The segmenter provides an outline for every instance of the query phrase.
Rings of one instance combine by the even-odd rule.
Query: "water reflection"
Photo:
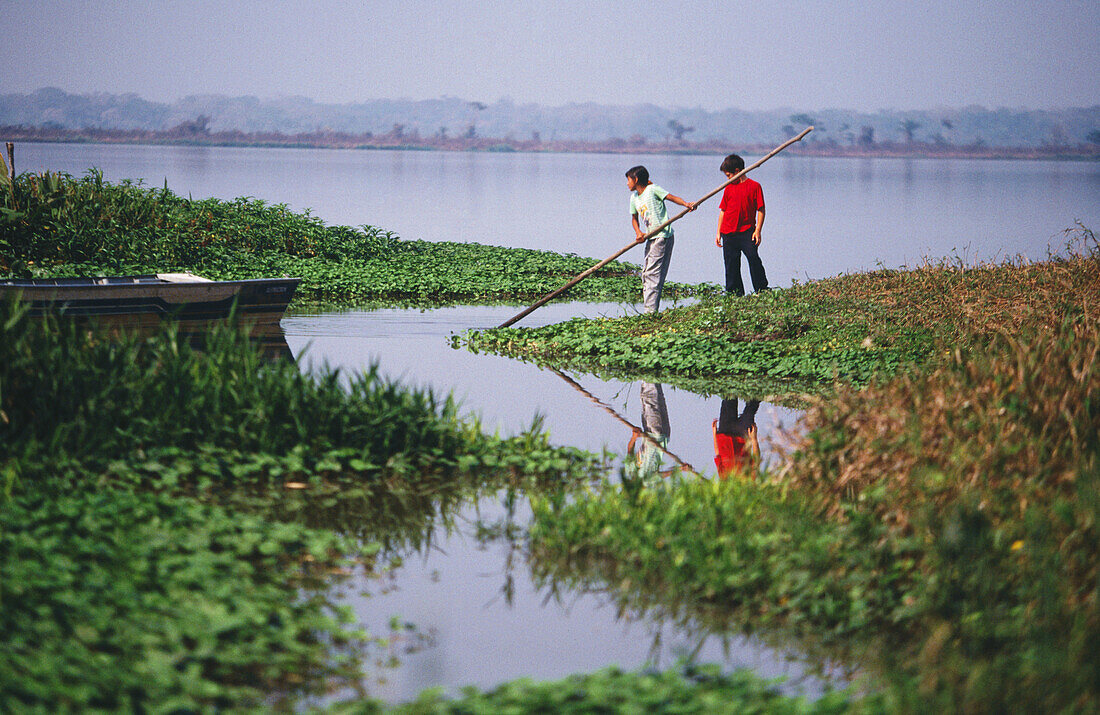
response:
[[[697,473],[691,465],[669,450],[668,445],[671,429],[663,385],[641,381],[639,392],[641,406],[641,426],[634,424],[609,405],[598,398],[572,378],[557,369],[549,369],[572,387],[621,423],[630,429],[630,435],[627,445],[627,457],[624,463],[626,474],[631,478],[644,480],[658,476],[668,476],[678,470]],[[677,466],[661,468],[666,461]]]
[[[201,352],[208,344],[213,329],[226,327],[241,331],[251,346],[264,358],[273,362],[284,361],[295,362],[295,357],[286,338],[285,332],[279,323],[259,322],[234,315],[227,318],[207,319],[179,319],[172,316],[161,316],[156,314],[86,315],[71,316],[62,313],[53,315],[53,319],[71,321],[84,328],[100,331],[104,335],[114,338],[130,334],[144,339],[173,332],[179,342]]]
[[[411,699],[427,687],[445,687],[450,693],[467,684],[487,689],[514,678],[554,679],[615,665],[629,670],[644,667],[667,668],[684,659],[723,664],[726,669],[750,668],[763,677],[789,677],[784,690],[815,695],[825,688],[814,668],[807,668],[801,647],[767,643],[725,614],[712,614],[677,603],[674,593],[654,593],[639,585],[630,595],[612,590],[596,576],[576,571],[546,570],[547,565],[532,561],[526,547],[526,529],[531,513],[515,491],[505,490],[467,506],[448,528],[382,579],[359,582],[360,595],[350,595],[348,601],[369,632],[376,632],[394,619],[415,624],[424,639],[416,639],[414,650],[397,655],[400,661],[371,672],[370,695],[392,702]]]
[[[745,634],[742,625],[655,605],[665,600],[659,594],[643,592],[630,604],[597,580],[558,573],[551,579],[528,554],[526,534],[531,515],[523,493],[509,487],[479,499],[473,490],[457,488],[434,515],[426,501],[401,536],[387,541],[398,566],[383,581],[360,583],[364,595],[349,600],[370,631],[397,615],[431,636],[414,651],[402,654],[395,669],[374,673],[370,694],[391,701],[407,700],[426,687],[443,686],[453,689],[470,683],[486,688],[519,676],[552,679],[613,665],[631,669],[646,666],[666,668],[683,659],[722,663],[727,668],[749,668],[766,677],[789,676],[789,692],[819,693],[825,685],[802,666],[797,650],[765,645],[758,637]],[[666,386],[648,382],[626,384],[622,393],[641,398],[633,421],[566,374],[555,371],[565,391],[601,409],[589,411],[630,431],[624,470],[631,465],[651,479],[692,467],[667,449],[672,432]],[[394,528],[393,515],[409,512],[389,502],[376,517]],[[590,420],[576,411],[576,399],[569,410],[575,419]],[[750,412],[754,417],[760,405],[757,401]]]
[[[416,653],[399,653],[400,666],[375,673],[386,681],[368,683],[372,695],[391,702],[411,699],[427,687],[493,686],[514,678],[554,679],[615,665],[627,669],[673,666],[678,658],[692,656],[730,668],[750,668],[764,677],[801,677],[806,668],[788,660],[788,653],[730,628],[716,634],[717,622],[677,617],[670,611],[630,609],[595,582],[557,587],[537,584],[526,546],[531,515],[525,494],[502,483],[480,487],[440,484],[427,491],[403,495],[405,502],[369,494],[293,495],[314,524],[328,518],[344,532],[386,544],[384,553],[400,564],[383,578],[357,577],[346,600],[369,633],[384,633],[394,615],[432,637]],[[584,374],[567,374],[500,357],[450,349],[449,336],[473,326],[495,326],[515,313],[514,306],[464,306],[427,311],[387,310],[288,316],[284,322],[292,350],[298,355],[310,344],[302,370],[324,363],[353,373],[378,362],[380,372],[404,383],[456,395],[466,412],[480,414],[484,431],[511,434],[528,427],[537,412],[553,442],[616,455],[611,475],[650,461],[647,444],[656,458],[658,473],[673,465],[684,471],[709,465],[713,456],[711,423],[717,410],[716,399],[665,384],[617,381]],[[559,322],[581,313],[594,317],[623,311],[621,305],[550,304],[537,314],[541,322]],[[798,411],[761,401],[754,418],[766,435],[797,418]],[[344,506],[323,506],[331,495]],[[634,452],[625,449],[634,437]]]
[[[661,454],[667,454],[667,447],[671,431],[666,403],[662,385],[641,381],[639,391],[641,406],[641,428],[633,428],[627,447],[628,465],[634,466],[636,476],[646,482],[658,476],[668,476],[674,471],[672,467],[661,471]],[[636,447],[640,437],[643,444],[641,450],[636,453]]]
[[[760,405],[759,400],[747,400],[745,406],[745,410],[739,414],[737,397],[721,400],[720,415],[712,422],[715,456],[715,464],[719,477],[724,479],[733,474],[752,474],[755,479],[754,467],[759,464],[760,450],[755,417]]]
[[[676,661],[719,662],[730,668],[750,667],[761,676],[781,666],[788,681],[781,686],[788,692],[815,696],[828,687],[843,687],[854,680],[859,669],[846,663],[861,663],[861,654],[871,652],[880,645],[874,642],[824,645],[802,631],[774,629],[761,631],[733,604],[709,604],[699,599],[683,597],[673,584],[655,584],[624,578],[599,560],[546,558],[534,553],[528,564],[536,584],[554,600],[578,598],[577,593],[606,600],[608,607],[614,608],[617,620],[644,630],[648,641],[647,664],[665,668]]]
[[[764,677],[788,676],[787,691],[812,695],[821,692],[825,683],[804,666],[804,651],[778,643],[768,645],[724,614],[707,614],[677,603],[674,594],[649,592],[640,583],[631,599],[612,589],[599,579],[575,572],[548,571],[527,552],[527,530],[531,515],[523,493],[509,487],[479,499],[471,490],[458,489],[439,519],[421,519],[390,545],[407,547],[389,553],[400,557],[399,566],[381,582],[362,582],[366,594],[349,601],[370,630],[397,615],[431,636],[417,650],[402,655],[396,669],[375,674],[370,694],[391,701],[409,700],[425,687],[442,686],[452,689],[471,683],[486,688],[516,677],[552,679],[613,665],[629,669],[647,666],[667,669],[682,659],[721,663],[728,668],[750,668]],[[630,431],[623,472],[633,469],[638,478],[654,482],[675,471],[695,471],[668,448],[672,431],[666,386],[651,382],[627,383],[619,394],[639,397],[640,405],[629,413],[633,420],[565,373],[554,371],[567,391],[600,409],[588,411]],[[754,424],[761,402],[750,402],[739,415],[736,400],[724,400],[737,422]],[[590,420],[577,411],[575,399],[569,411],[575,419]],[[827,680],[841,681],[834,671]],[[398,511],[392,503],[385,511]]]

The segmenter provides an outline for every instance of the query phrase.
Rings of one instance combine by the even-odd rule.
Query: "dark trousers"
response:
[[[738,414],[738,400],[734,398],[721,400],[720,413],[717,428],[717,432],[725,435],[745,437],[749,429],[755,422],[755,416],[760,404],[757,400],[746,401],[744,413]]]
[[[759,292],[768,288],[766,273],[758,253],[758,246],[752,242],[753,228],[746,231],[721,234],[725,272],[725,289],[727,293],[731,293],[741,296],[746,295],[741,276],[740,258],[742,253],[745,254],[754,291]]]

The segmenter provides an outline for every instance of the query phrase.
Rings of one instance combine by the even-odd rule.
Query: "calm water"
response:
[[[16,158],[18,170],[60,170],[79,175],[94,165],[110,180],[138,179],[198,198],[252,196],[312,211],[328,223],[378,225],[408,239],[471,241],[604,257],[632,239],[623,171],[635,163],[646,163],[658,185],[691,200],[720,184],[719,157],[493,154],[19,144]],[[752,175],[763,184],[768,207],[762,256],[773,286],[880,266],[894,267],[930,258],[959,257],[971,263],[1021,254],[1037,259],[1063,244],[1062,231],[1078,220],[1095,229],[1100,223],[1100,164],[1008,161],[864,160],[777,157]],[[803,670],[757,640],[705,638],[689,628],[621,613],[601,594],[573,593],[558,601],[535,589],[521,557],[501,543],[481,544],[473,535],[476,516],[501,514],[499,502],[490,499],[467,511],[455,533],[437,533],[433,550],[410,556],[383,590],[374,583],[359,583],[348,598],[368,628],[381,632],[395,614],[433,635],[433,645],[411,655],[372,692],[391,700],[409,699],[428,686],[494,685],[514,677],[556,678],[613,664],[632,669],[653,661],[666,666],[680,654],[697,651],[701,660],[751,667],[763,675],[800,675]],[[427,312],[390,310],[288,316],[283,321],[287,342],[304,370],[325,363],[355,372],[377,362],[383,373],[444,393],[453,391],[468,411],[480,414],[487,429],[515,434],[541,414],[554,442],[624,455],[633,425],[642,423],[641,385],[574,376],[588,396],[555,373],[507,359],[451,350],[447,337],[466,329],[497,325],[518,311],[514,307],[461,307]],[[701,472],[714,473],[712,423],[719,415],[722,400],[664,387],[669,450]],[[714,200],[678,223],[670,280],[721,281],[720,253],[713,245],[717,206]],[[766,459],[775,457],[769,441],[794,425],[798,413],[764,402],[755,415]],[[528,327],[578,315],[615,315],[634,309],[626,305],[547,305],[523,321]],[[510,577],[515,591],[510,603],[501,592]]]
[[[649,166],[654,182],[691,201],[721,184],[720,157],[518,154],[24,144],[17,145],[17,170],[62,170],[78,175],[94,165],[110,179],[138,179],[196,197],[232,198],[246,195],[308,209],[328,223],[381,226],[407,239],[471,241],[498,245],[547,249],[602,259],[632,240],[624,171],[638,162]],[[1100,224],[1100,163],[1004,161],[797,158],[780,155],[751,174],[763,185],[768,208],[761,253],[773,285],[880,266],[893,267],[956,254],[971,262],[1021,254],[1034,258],[1045,257],[1049,245],[1062,246],[1061,232],[1079,220],[1095,230]],[[676,224],[677,240],[669,280],[721,282],[720,252],[713,244],[717,215],[717,197]],[[640,250],[623,257],[639,263]]]
[[[536,589],[521,555],[502,542],[480,543],[476,537],[477,518],[493,520],[505,513],[500,499],[488,499],[463,512],[455,532],[438,531],[427,554],[412,554],[385,589],[373,581],[357,584],[372,595],[348,599],[367,626],[382,631],[395,615],[431,633],[433,645],[403,658],[400,669],[383,673],[387,682],[370,682],[371,692],[392,701],[408,700],[429,686],[495,685],[523,675],[546,680],[616,664],[627,669],[653,664],[669,667],[678,657],[693,653],[703,661],[750,668],[767,677],[788,676],[793,691],[818,693],[821,681],[805,677],[803,667],[754,639],[712,637],[693,628],[633,614],[620,614],[605,594],[571,593],[561,600],[548,599],[549,591]],[[641,385],[573,375],[587,396],[554,372],[513,360],[449,349],[448,336],[466,329],[495,326],[516,312],[514,307],[465,307],[429,311],[391,310],[289,316],[282,321],[288,344],[304,369],[314,369],[323,362],[347,370],[361,370],[377,361],[383,373],[410,384],[452,389],[467,410],[481,415],[487,430],[516,434],[539,412],[554,442],[625,455],[632,431],[625,423],[642,424]],[[719,417],[722,400],[662,386],[667,410],[668,449],[701,472],[714,473],[712,422]],[[798,412],[763,402],[755,415],[764,458],[775,458],[770,441],[795,423]],[[553,304],[531,315],[529,325],[553,323],[578,314],[590,316],[617,314],[628,308],[612,304]],[[506,582],[514,589],[510,602],[503,595]]]

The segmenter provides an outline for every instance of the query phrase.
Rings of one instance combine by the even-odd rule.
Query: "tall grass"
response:
[[[915,676],[916,692],[964,709],[1094,709],[1100,693],[1100,563],[1096,558],[1100,537],[1100,256],[1093,233],[1082,231],[1083,250],[1067,258],[1009,268],[993,267],[953,280],[961,290],[932,309],[948,326],[941,360],[929,369],[861,390],[840,389],[835,398],[815,404],[804,419],[805,435],[797,444],[785,476],[786,484],[817,497],[820,513],[839,520],[871,515],[887,526],[890,539],[914,539],[923,544],[917,567],[928,576],[917,605],[926,622],[920,656],[899,669]],[[944,283],[929,270],[922,280]]]
[[[832,395],[813,399],[787,461],[761,486],[728,482],[686,483],[637,495],[615,488],[536,499],[531,551],[545,579],[611,591],[623,606],[645,611],[651,584],[661,584],[662,607],[688,619],[723,613],[748,632],[763,626],[843,645],[882,639],[891,647],[857,663],[876,675],[874,686],[900,711],[1029,712],[1096,711],[1100,697],[1100,420],[1100,250],[1091,231],[1079,231],[1077,250],[1062,258],[965,269],[952,265],[838,278],[811,288],[838,300],[878,300],[880,314],[901,316],[936,339],[929,360],[897,375],[872,379],[866,387],[837,385]]]
[[[20,316],[20,306],[7,304],[0,330],[0,381],[3,391],[0,401],[6,419],[0,431],[10,444],[39,444],[45,452],[80,458],[91,455],[124,455],[164,444],[187,450],[203,444],[279,454],[303,447],[315,452],[348,446],[378,462],[396,453],[438,453],[453,461],[468,441],[452,400],[439,400],[429,391],[409,390],[382,379],[373,370],[342,386],[339,373],[331,371],[317,378],[302,374],[293,363],[268,363],[241,335],[230,329],[211,332],[200,350],[170,329],[165,338],[109,337],[66,322],[56,330],[42,329]]]

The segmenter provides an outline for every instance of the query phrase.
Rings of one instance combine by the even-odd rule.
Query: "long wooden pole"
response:
[[[614,254],[579,274],[559,288],[543,297],[521,312],[499,326],[499,328],[508,327],[594,273],[632,248],[646,241],[661,232],[669,225],[683,217],[693,209],[685,209],[653,230],[625,246]],[[799,141],[815,128],[810,126],[801,133],[785,142],[750,166],[738,172],[728,180],[695,202],[696,207],[723,190],[749,172],[755,169],[791,145]]]

